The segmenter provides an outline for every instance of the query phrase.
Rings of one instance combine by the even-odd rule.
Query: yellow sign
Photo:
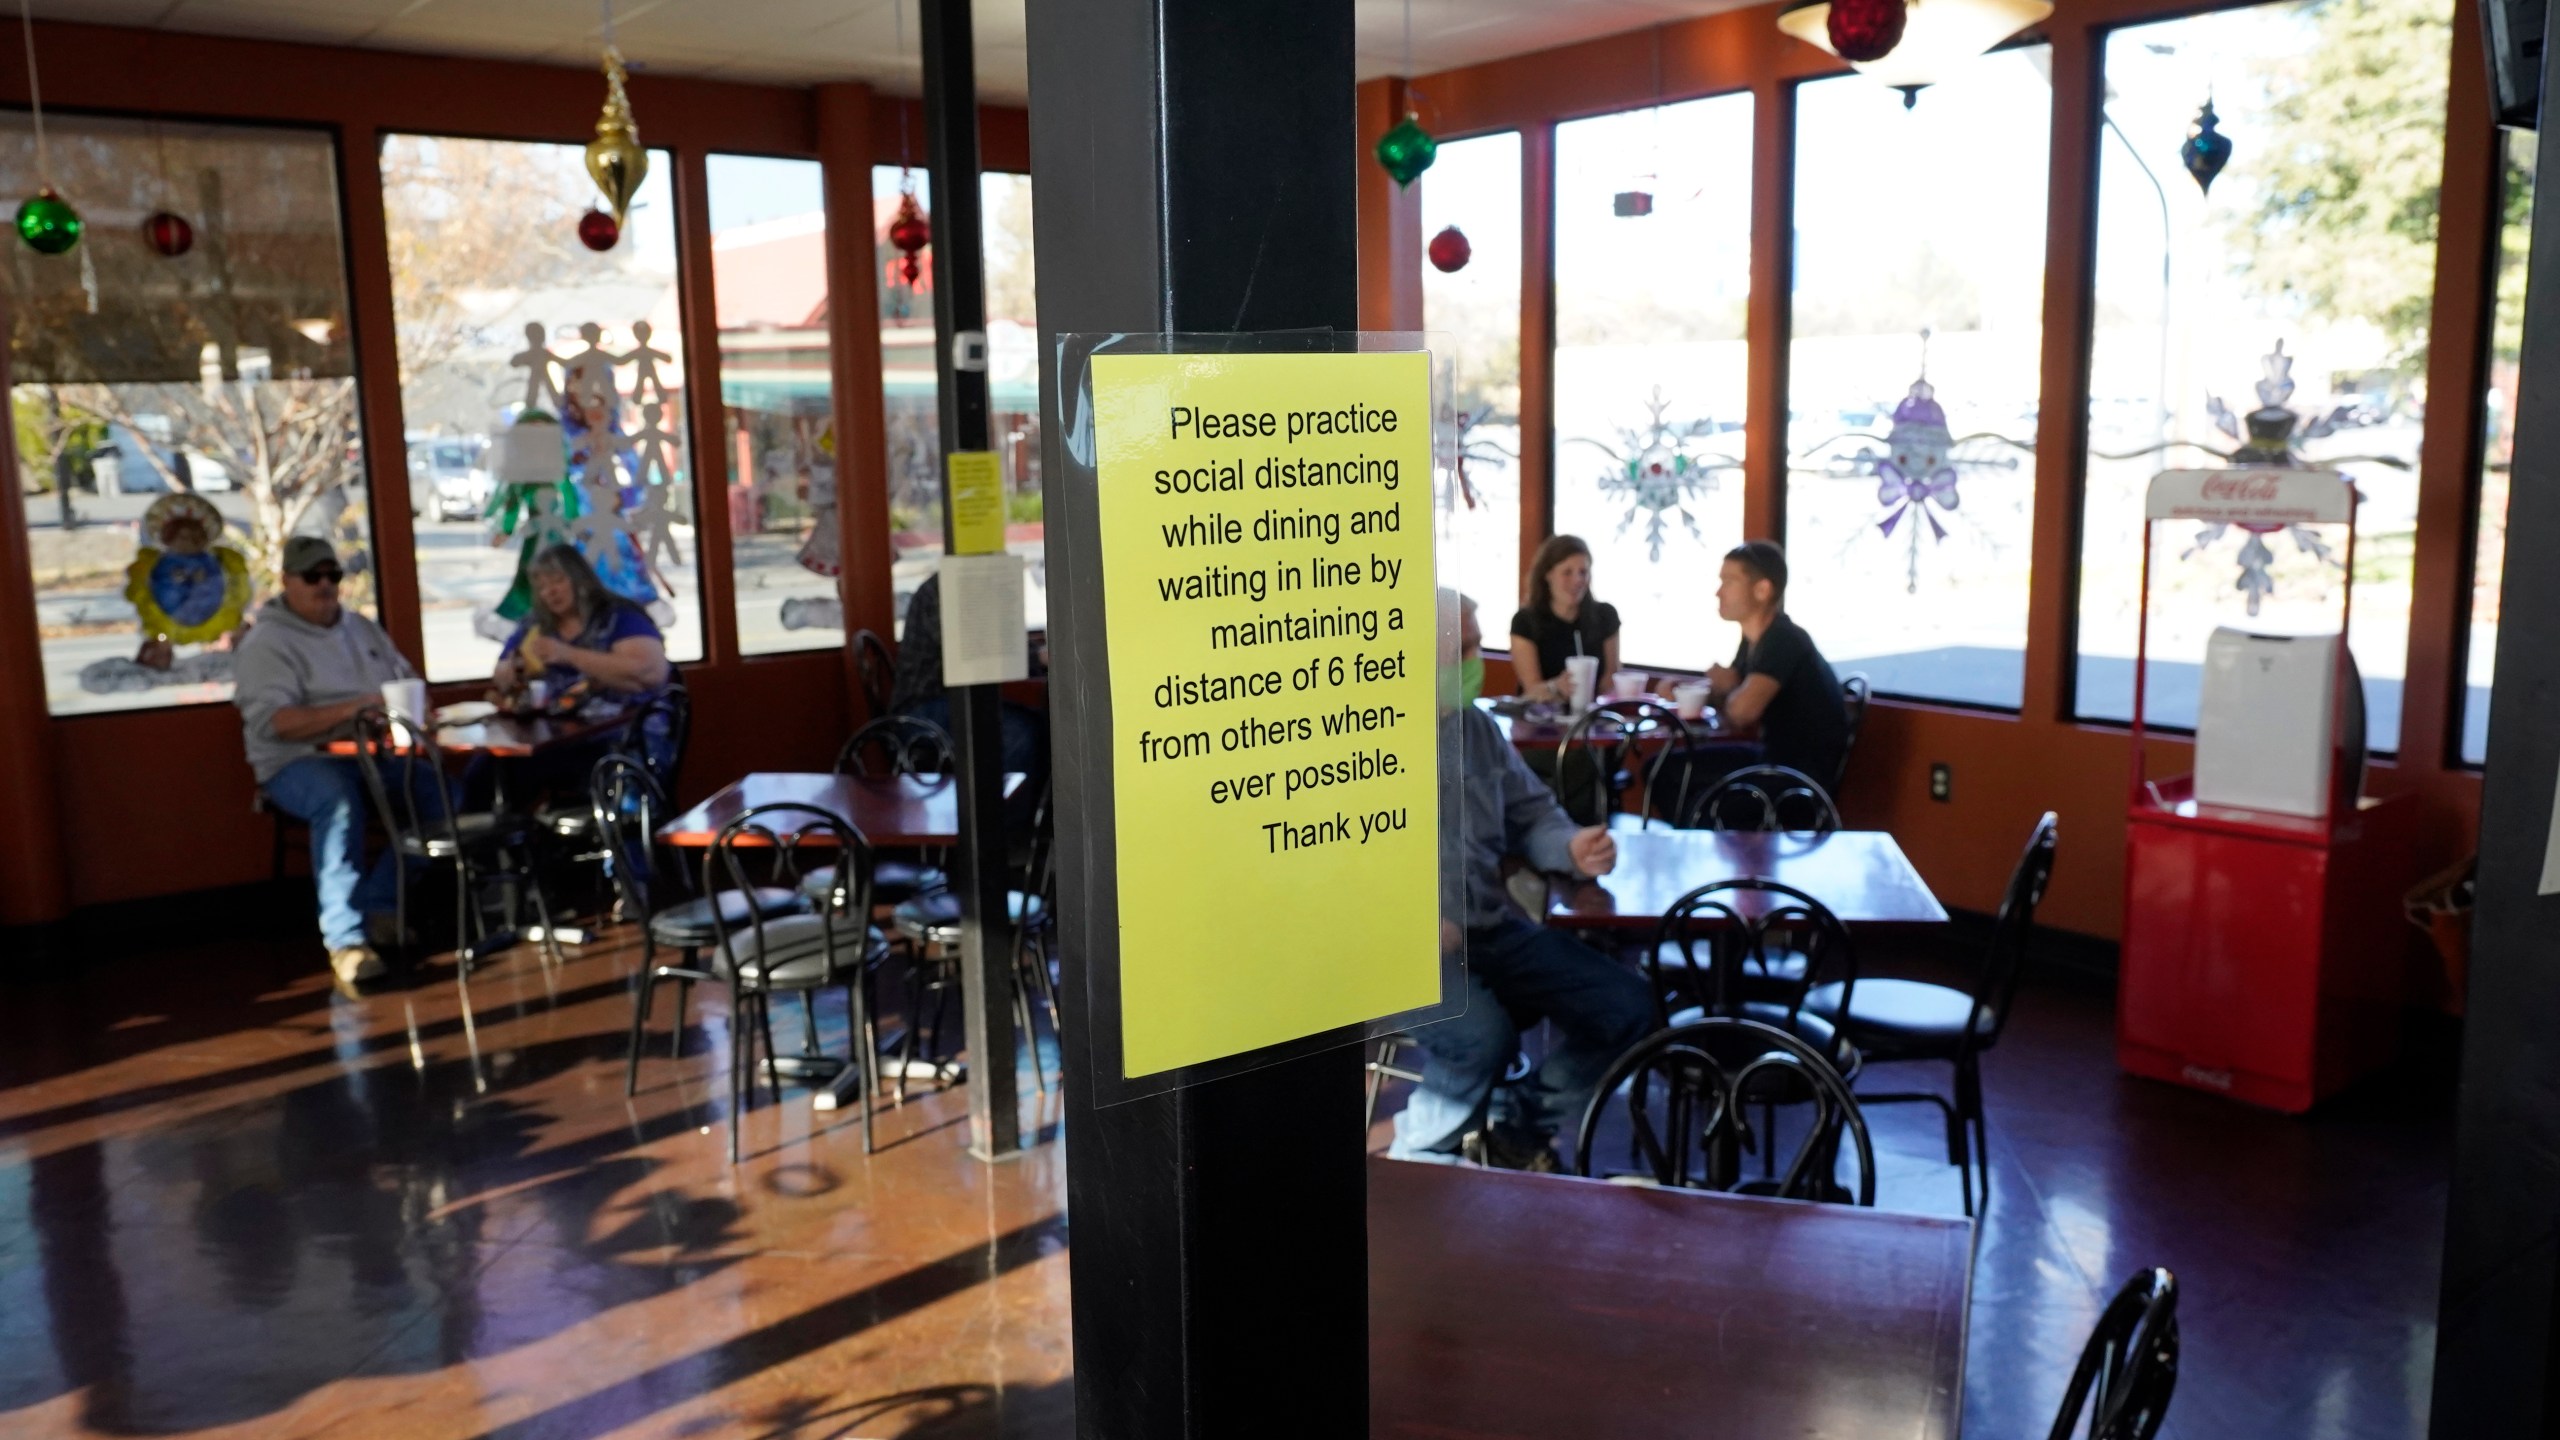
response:
[[[948,455],[947,465],[952,527],[951,553],[960,555],[995,554],[1005,551],[1005,506],[1001,470],[995,453],[958,451]]]
[[[1095,356],[1091,367],[1113,734],[1124,1074],[1135,1077],[1245,1052],[1434,1003],[1439,999],[1437,748],[1430,363],[1424,353],[1358,355]]]

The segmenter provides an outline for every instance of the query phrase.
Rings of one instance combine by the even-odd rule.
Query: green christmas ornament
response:
[[[1407,187],[1432,165],[1436,156],[1437,142],[1418,122],[1417,116],[1410,112],[1378,141],[1375,153],[1380,164],[1397,182],[1400,188]]]
[[[16,229],[23,242],[42,255],[59,255],[77,246],[85,225],[76,210],[48,185],[21,203],[16,215]]]

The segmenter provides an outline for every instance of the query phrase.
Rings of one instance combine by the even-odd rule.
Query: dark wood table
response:
[[[1599,879],[1552,887],[1548,923],[1576,927],[1650,929],[1681,896],[1701,885],[1728,879],[1770,879],[1809,893],[1850,926],[1944,924],[1949,917],[1888,832],[1843,830],[1824,835],[1780,832],[1677,830],[1657,827],[1645,830],[1612,829],[1619,850],[1616,868]]]
[[[1550,1440],[1587,1436],[1621,1440],[1956,1440],[1962,1401],[1971,1240],[1968,1220],[1550,1176],[1374,1159],[1370,1162],[1368,1196],[1371,1429],[1378,1440]]]
[[[438,749],[449,755],[487,754],[502,759],[526,758],[558,746],[609,735],[629,725],[637,711],[627,711],[604,718],[523,718],[499,715],[465,724],[434,727],[433,733]],[[326,752],[349,757],[358,752],[352,737],[329,741]]]
[[[727,786],[660,828],[660,840],[679,847],[710,847],[722,828],[751,808],[785,801],[819,806],[846,818],[873,846],[948,846],[959,839],[959,787],[956,779],[903,776],[873,781],[832,773],[754,772]],[[1008,796],[1021,783],[1023,775],[1008,772],[1004,784]]]
[[[1537,712],[1508,713],[1491,700],[1478,701],[1513,746],[1523,750],[1551,750],[1561,746],[1573,722],[1560,714]],[[1689,722],[1695,743],[1749,738],[1738,731],[1726,729],[1719,713],[1709,710],[1698,720]],[[1667,742],[1668,735],[1647,736],[1639,743],[1649,749]]]

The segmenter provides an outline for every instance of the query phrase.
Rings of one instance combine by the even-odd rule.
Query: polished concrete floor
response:
[[[356,1002],[332,995],[305,940],[154,946],[52,978],[0,982],[0,1436],[354,1437],[1063,1437],[1072,1433],[1061,1146],[994,1168],[964,1158],[959,1095],[924,1096],[884,1118],[882,1152],[864,1158],[853,1113],[817,1114],[791,1091],[747,1116],[745,1164],[725,1164],[725,1015],[698,1000],[684,1060],[648,1059],[637,1099],[621,1094],[628,952],[600,946],[553,973],[519,953],[474,979],[474,1024],[464,1025],[448,970]],[[2440,1062],[2351,1094],[2308,1120],[2281,1119],[2114,1073],[2105,989],[2048,982],[2029,990],[2012,1034],[1987,1063],[1998,1181],[1974,1281],[1966,1435],[2041,1437],[2085,1331],[2116,1282],[2139,1265],[2169,1264],[2184,1284],[2185,1362],[2167,1436],[2398,1440],[2423,1434],[2449,1106]],[[1957,1190],[1927,1111],[1878,1110],[1883,1205],[1953,1213]],[[1026,1118],[1056,1134],[1025,1072]]]

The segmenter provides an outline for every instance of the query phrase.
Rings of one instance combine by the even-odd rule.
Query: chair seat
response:
[[[798,914],[806,911],[806,902],[795,892],[783,889],[760,887],[751,892],[725,891],[716,896],[717,916],[715,920],[713,897],[698,898],[675,905],[652,916],[649,923],[650,936],[661,946],[698,949],[715,945],[723,932],[746,924],[755,913],[770,918]]]
[[[902,933],[929,943],[944,944],[957,943],[962,903],[958,892],[946,889],[921,894],[896,906],[892,918]],[[1046,914],[1043,898],[1010,889],[1007,893],[1008,921],[1017,925],[1038,920]]]
[[[1809,958],[1799,950],[1784,949],[1764,956],[1756,962],[1746,962],[1741,980],[1745,995],[1758,995],[1773,992],[1780,997],[1791,996],[1803,987],[1809,968]],[[1681,944],[1676,941],[1664,941],[1659,944],[1657,958],[1662,971],[1686,975],[1691,969]],[[1706,959],[1711,943],[1701,938],[1695,947],[1701,959]]]
[[[452,829],[460,843],[446,837],[440,824],[434,827],[437,833],[421,835],[405,835],[400,839],[403,853],[430,859],[450,859],[460,852],[474,851],[516,843],[527,837],[527,823],[522,817],[486,812],[474,812],[456,815]]]
[[[1861,979],[1855,986],[1845,1027],[1858,1043],[1900,1055],[1952,1055],[1958,1049],[1975,1000],[1966,992],[1938,985],[1897,979]],[[1822,985],[1807,993],[1806,1009],[1837,1019],[1840,1011],[1840,986]],[[1994,1020],[1987,1010],[1976,1024],[1977,1036],[1987,1038],[1993,1033]]]
[[[939,868],[913,861],[897,859],[878,859],[873,866],[873,899],[875,904],[894,904],[924,892],[942,889],[948,884],[945,873]],[[836,869],[831,865],[810,870],[802,878],[800,891],[814,901],[823,901],[836,884]]]
[[[758,950],[754,928],[731,931],[725,948],[716,945],[708,954],[715,974],[727,968],[723,948],[735,951],[739,978],[770,990],[789,991],[844,983],[851,973],[888,955],[888,939],[878,927],[867,925],[858,928],[841,919],[831,927],[836,946],[831,954],[826,945],[829,928],[823,916],[799,913],[768,921],[762,926],[763,948]]]
[[[1790,1033],[1829,1056],[1840,1056],[1837,1031],[1831,1020],[1809,1010],[1797,1011],[1791,1019],[1787,1005],[1765,1001],[1746,1001],[1741,1007],[1742,1018],[1760,1022]],[[1702,1020],[1707,1015],[1703,1007],[1693,1006],[1674,1014],[1670,1020],[1671,1027],[1675,1028]]]
[[[581,805],[546,805],[536,808],[533,823],[546,832],[559,837],[574,839],[595,834],[594,814],[591,808]]]

